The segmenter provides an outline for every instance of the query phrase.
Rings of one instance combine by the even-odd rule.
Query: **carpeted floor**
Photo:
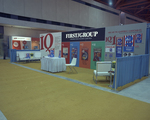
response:
[[[108,89],[112,89],[112,88],[108,86],[110,86],[110,82],[109,79],[111,78],[107,78],[109,80],[107,80],[106,81],[106,77],[102,76],[98,76],[98,80],[97,85],[93,80],[93,69],[88,69],[79,67],[75,67],[75,69],[76,69],[78,73],[74,72],[70,72],[69,74],[70,68],[69,70],[68,66],[65,72],[51,73],[57,75],[62,76],[73,79],[83,82],[94,85],[103,87]],[[43,71],[41,69],[41,65],[40,61],[33,61],[31,62],[20,62],[16,63],[18,64],[32,68]],[[135,80],[135,81],[125,85],[125,86],[119,87],[118,86],[117,91],[119,91],[130,86],[143,80],[147,78],[148,77],[143,77],[143,78]],[[50,73],[52,72],[47,72]]]
[[[24,68],[9,63],[11,60],[0,60],[0,109],[8,120],[111,120],[109,119],[118,120],[150,120],[150,113],[149,115],[150,108],[150,104],[122,96],[107,92],[106,92],[89,87],[61,79],[48,75],[37,72]],[[40,67],[38,62],[34,63],[37,68]],[[74,76],[76,79],[76,74],[68,74]],[[32,67],[31,64],[25,64],[28,66]],[[84,71],[81,69],[82,73]],[[86,72],[84,75],[86,76]]]

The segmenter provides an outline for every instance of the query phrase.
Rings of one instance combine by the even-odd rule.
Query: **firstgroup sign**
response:
[[[91,32],[86,32],[76,33],[66,34],[66,38],[82,38],[85,37],[83,38],[88,37],[96,37],[98,33],[98,31],[95,31]]]
[[[69,32],[63,32],[62,35],[62,41],[65,42],[71,42],[75,41],[73,42],[78,41],[104,41],[105,39],[105,28],[100,28],[96,29],[84,30]]]

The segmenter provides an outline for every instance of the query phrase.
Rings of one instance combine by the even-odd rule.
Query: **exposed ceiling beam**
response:
[[[100,0],[93,0],[96,1],[102,4],[109,5],[107,3]]]
[[[146,2],[148,0],[134,0],[136,1],[126,2],[120,5],[121,8],[123,6],[135,4],[141,2]]]
[[[139,14],[137,15],[144,16],[150,16],[150,14]]]
[[[115,9],[118,9],[127,8],[136,6],[145,4],[149,4],[150,2],[150,1],[146,2],[147,1],[143,2],[142,0],[143,3],[136,1],[138,2],[131,2],[135,4],[131,4],[128,6],[124,5],[120,5],[120,6]]]
[[[144,10],[150,6],[150,3],[149,5],[140,10],[135,13],[135,15]]]
[[[120,8],[122,9],[135,10],[136,9],[137,10],[141,10],[143,8],[136,8],[132,7],[134,8]],[[146,11],[146,9],[150,9],[150,8],[144,8]]]
[[[116,9],[117,5],[123,0],[117,0],[116,5],[115,3],[115,7]]]

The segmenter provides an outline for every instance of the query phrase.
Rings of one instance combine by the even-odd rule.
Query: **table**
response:
[[[111,83],[112,85],[112,75],[114,75],[115,71],[112,70],[107,72],[110,74],[110,83],[109,87],[112,87]]]
[[[53,72],[57,72],[66,71],[66,64],[65,66],[66,62],[65,58],[61,57],[63,58],[53,57],[45,57],[41,59],[41,69],[47,71]]]

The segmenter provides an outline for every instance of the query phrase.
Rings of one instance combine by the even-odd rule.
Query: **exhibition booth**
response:
[[[19,57],[22,55],[19,56],[19,54],[22,54],[20,53],[25,54],[23,55],[27,58],[29,58],[29,55],[31,55],[30,59],[31,58],[33,57],[33,54],[37,53],[38,50],[40,53],[40,42],[39,38],[24,37],[22,36],[10,36],[9,39],[9,44],[10,54],[11,52],[10,57],[10,61],[13,62],[19,61]]]
[[[148,71],[149,63],[149,55],[145,55],[145,54],[149,54],[149,42],[150,38],[149,34],[150,28],[147,26],[150,24],[144,23],[137,23],[139,24],[134,24],[118,26],[113,26],[109,27],[92,29],[76,31],[64,32],[52,33],[48,33],[40,34],[40,47],[41,57],[47,56],[48,57],[53,57],[58,58],[63,57],[67,60],[66,61],[67,64],[71,62],[73,58],[77,58],[77,62],[75,66],[80,67],[92,69],[96,69],[96,62],[99,61],[111,61],[116,60],[115,79],[113,86],[113,88],[116,88],[134,80],[148,75]],[[26,45],[23,39],[18,42],[17,39],[13,39],[16,37],[12,37],[11,42],[12,40],[12,49],[16,48],[20,50],[38,48],[32,46],[31,38],[26,38]],[[128,82],[124,82],[123,84],[118,84],[117,82],[123,77],[128,76],[129,73],[133,79],[129,78]],[[123,74],[125,69],[126,70],[130,69],[130,67],[136,65],[134,66],[138,66],[137,70],[138,69],[137,73],[134,73],[128,71],[126,74]],[[119,76],[120,72],[123,72],[122,77]],[[145,72],[141,73],[142,69],[146,69]],[[135,62],[132,61],[136,61],[137,58],[140,61]],[[131,70],[135,72],[135,67]],[[139,77],[135,74],[139,73],[140,75]],[[134,77],[131,74],[135,75],[137,77]],[[15,62],[15,59],[14,61],[12,60],[11,62]],[[12,54],[12,56],[17,56]],[[143,66],[145,67],[147,68],[143,68]],[[119,73],[118,75],[118,71],[119,69]],[[34,45],[37,46],[38,44]],[[19,47],[14,47],[17,46]],[[122,61],[124,62],[119,62]],[[124,69],[123,67],[124,64]]]

